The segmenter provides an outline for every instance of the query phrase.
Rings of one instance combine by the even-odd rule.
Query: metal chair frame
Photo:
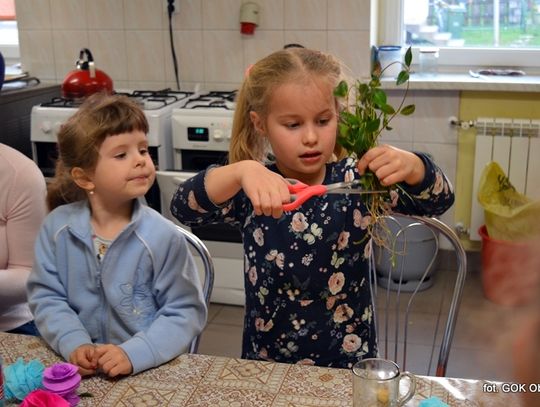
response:
[[[203,293],[205,302],[208,308],[209,304],[214,282],[214,265],[209,251],[201,239],[191,232],[179,226],[177,226],[178,231],[183,235],[191,246],[197,253],[200,257],[203,263],[204,271]],[[194,338],[190,344],[189,353],[197,353],[201,335],[202,333]]]
[[[436,367],[436,376],[445,377],[448,361],[464,285],[466,277],[467,265],[466,253],[456,233],[449,227],[438,219],[426,217],[399,215],[414,221],[410,224],[402,228],[397,234],[403,233],[408,228],[423,225],[429,227],[434,236],[438,246],[437,232],[446,237],[452,245],[455,252],[458,268],[452,297],[439,352],[438,361]],[[409,314],[414,298],[419,290],[420,284],[424,282],[436,258],[436,252],[416,288],[412,294],[407,304],[403,326],[403,361],[400,368],[406,370],[407,338],[407,331],[409,323]],[[375,261],[372,249],[370,263],[370,287],[372,291],[373,307],[375,314],[375,325],[378,333],[378,312],[375,302],[377,291]],[[395,311],[396,317],[394,361],[398,362],[398,341],[400,320],[399,299],[401,293],[400,286],[395,295],[397,304]],[[388,317],[390,288],[386,288],[385,336],[384,341],[385,352],[383,356],[388,358]],[[429,375],[438,332],[439,321],[438,319],[434,335],[431,354],[427,374]],[[399,282],[403,282],[403,263],[399,275]],[[397,222],[394,217],[388,215],[387,219]],[[392,270],[387,274],[390,281],[390,273],[396,270]]]

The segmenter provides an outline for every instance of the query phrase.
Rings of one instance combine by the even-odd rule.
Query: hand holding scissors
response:
[[[291,194],[291,202],[283,205],[283,211],[290,211],[296,209],[313,196],[321,196],[325,194],[331,194],[335,193],[344,194],[368,194],[383,193],[388,192],[383,190],[375,191],[361,189],[360,184],[361,181],[357,179],[351,181],[334,183],[326,185],[322,184],[314,185],[310,186],[294,179],[287,178],[289,191]]]

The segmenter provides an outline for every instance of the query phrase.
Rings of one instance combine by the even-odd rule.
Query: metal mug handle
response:
[[[411,372],[404,372],[400,374],[399,383],[401,383],[401,380],[405,377],[409,378],[410,383],[408,391],[405,395],[399,398],[396,402],[396,406],[402,406],[413,397],[416,390],[416,379],[415,375],[410,373]],[[398,383],[398,388],[400,387]]]

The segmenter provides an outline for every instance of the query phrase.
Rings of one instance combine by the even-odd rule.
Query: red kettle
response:
[[[71,99],[76,99],[83,98],[97,92],[105,92],[111,94],[113,91],[113,83],[111,78],[104,72],[95,68],[93,56],[89,49],[83,48],[80,52],[79,59],[76,63],[77,69],[73,70],[67,74],[62,84],[61,89],[63,97]]]

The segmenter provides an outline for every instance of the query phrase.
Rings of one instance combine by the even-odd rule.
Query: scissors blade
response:
[[[338,188],[340,189],[336,189],[330,190],[326,193],[329,194],[377,194],[388,193],[388,191],[384,190],[365,190],[358,188]]]
[[[362,188],[360,184],[360,180],[356,179],[355,180],[330,184],[326,185],[328,194],[371,194],[386,193],[389,191],[383,190],[366,190]]]

